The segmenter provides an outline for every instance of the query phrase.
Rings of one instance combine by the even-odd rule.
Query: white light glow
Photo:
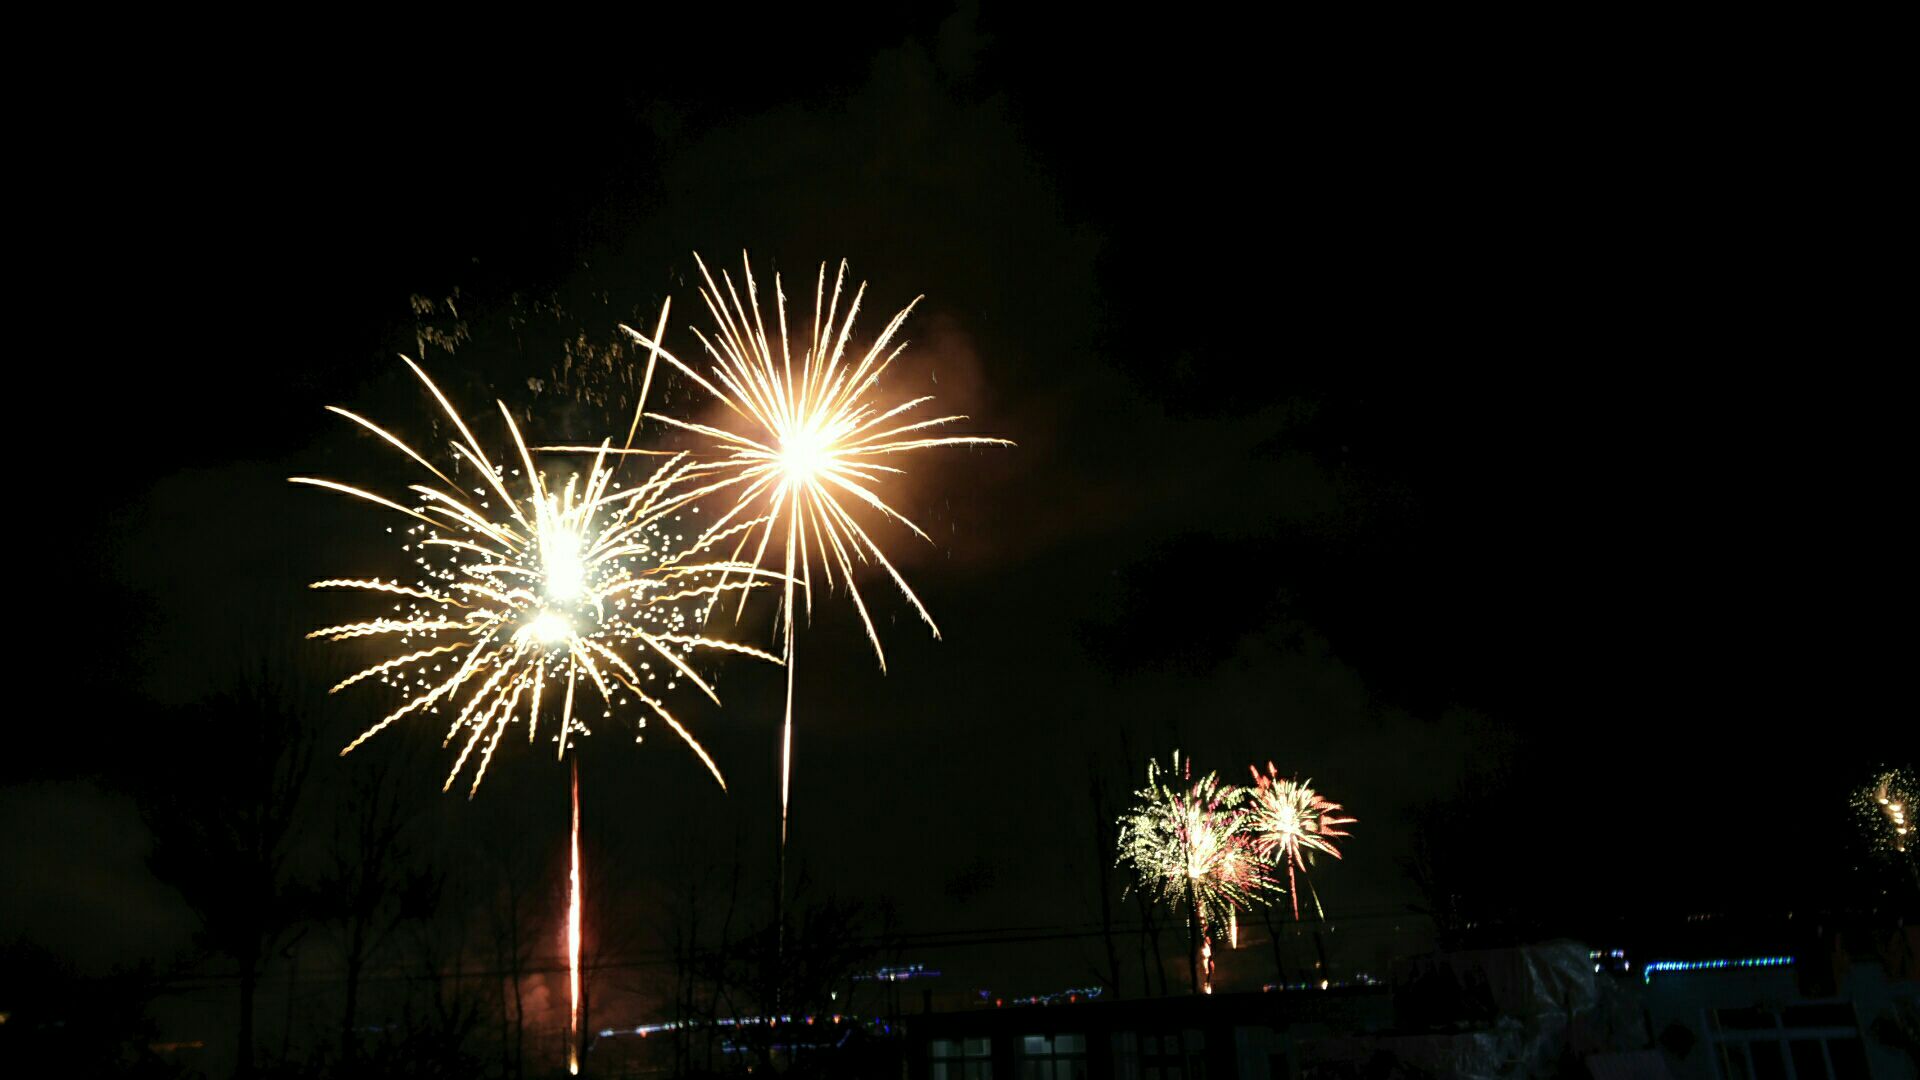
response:
[[[564,644],[571,640],[573,633],[571,624],[565,617],[551,611],[544,611],[527,625],[527,629],[538,641],[548,645],[557,645]]]

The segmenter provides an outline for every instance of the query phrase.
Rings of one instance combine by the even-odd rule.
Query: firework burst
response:
[[[1253,846],[1263,856],[1286,867],[1294,917],[1299,918],[1296,871],[1304,877],[1315,852],[1338,859],[1342,856],[1333,840],[1351,835],[1339,827],[1357,823],[1357,819],[1338,816],[1343,809],[1310,788],[1311,781],[1303,782],[1281,777],[1271,761],[1265,774],[1256,767],[1249,767],[1257,786],[1247,790],[1250,802],[1246,827],[1253,834]],[[1324,911],[1309,881],[1316,910],[1324,921]]]
[[[730,561],[749,567],[778,566],[781,581],[780,638],[788,682],[782,737],[781,834],[784,849],[791,775],[796,591],[810,614],[815,570],[829,586],[844,583],[883,671],[886,657],[868,607],[855,581],[855,564],[877,564],[937,638],[940,632],[931,615],[854,512],[864,507],[928,540],[926,533],[882,499],[877,490],[884,479],[902,472],[889,463],[908,451],[959,445],[1012,445],[1004,439],[942,433],[962,415],[909,419],[930,395],[887,406],[876,397],[879,380],[906,345],[893,340],[919,298],[897,313],[864,352],[848,348],[866,284],[845,297],[847,265],[841,262],[830,293],[825,285],[826,263],[818,271],[811,328],[798,340],[789,332],[786,299],[778,274],[774,280],[774,338],[770,338],[750,264],[743,254],[743,294],[725,271],[718,282],[696,255],[704,285],[700,293],[715,324],[712,336],[695,330],[711,364],[704,375],[663,348],[658,339],[623,326],[628,335],[697,383],[727,410],[724,419],[708,425],[650,413],[645,416],[703,437],[711,446],[689,472],[703,481],[693,494],[734,500],[709,526],[701,543],[731,540]]]
[[[1225,924],[1231,941],[1237,944],[1237,911],[1281,890],[1248,834],[1244,790],[1221,783],[1214,772],[1192,781],[1190,764],[1173,755],[1174,784],[1154,760],[1149,763],[1146,787],[1136,792],[1134,807],[1120,819],[1119,862],[1131,865],[1147,893],[1176,911],[1186,910],[1197,923],[1205,965],[1204,991],[1211,993],[1211,930]]]
[[[1913,852],[1920,849],[1915,842],[1916,797],[1920,797],[1920,787],[1911,771],[1906,769],[1892,769],[1883,772],[1870,783],[1857,790],[1853,799],[1857,814],[1876,851],[1911,861]]]
[[[503,734],[517,720],[524,720],[530,744],[535,737],[543,701],[560,700],[556,755],[564,755],[574,733],[589,734],[585,702],[598,694],[601,718],[634,703],[671,727],[725,788],[715,762],[661,700],[684,680],[716,702],[714,690],[689,662],[696,650],[727,650],[778,662],[770,653],[699,633],[706,611],[725,591],[754,589],[776,575],[757,567],[708,557],[714,534],[686,543],[682,532],[695,464],[684,455],[670,456],[636,487],[619,484],[608,444],[599,445],[588,469],[555,483],[539,469],[504,403],[500,407],[521,467],[515,471],[493,463],[453,406],[418,365],[406,360],[461,436],[451,444],[455,471],[468,466],[477,478],[466,488],[410,446],[373,422],[338,407],[330,410],[378,435],[438,481],[410,485],[405,503],[331,480],[297,477],[292,481],[349,494],[409,518],[400,546],[417,567],[416,580],[341,578],[315,582],[313,588],[369,592],[390,606],[374,618],[320,628],[307,636],[337,641],[371,638],[392,642],[391,655],[339,682],[333,692],[372,679],[398,690],[405,700],[341,751],[345,755],[391,724],[413,713],[451,713],[444,745],[466,736],[442,790],[449,788],[481,747],[469,794],[476,792]]]

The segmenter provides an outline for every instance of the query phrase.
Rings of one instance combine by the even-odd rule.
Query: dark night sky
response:
[[[16,305],[16,418],[35,432],[24,489],[53,496],[54,533],[15,556],[69,567],[35,612],[1,788],[12,926],[103,962],[167,941],[165,888],[141,875],[138,821],[117,794],[134,768],[165,769],[136,730],[278,633],[286,656],[312,656],[294,631],[324,617],[303,581],[359,566],[380,524],[282,478],[371,460],[325,404],[362,409],[403,430],[428,418],[393,354],[413,346],[410,294],[471,297],[476,345],[435,369],[473,416],[496,395],[578,436],[600,420],[524,385],[550,368],[493,353],[513,294],[560,297],[594,333],[674,296],[673,345],[693,353],[692,252],[798,276],[843,255],[872,287],[863,328],[924,292],[892,390],[937,393],[1019,447],[924,454],[905,497],[939,545],[893,544],[945,633],[936,644],[874,581],[892,672],[879,675],[844,602],[827,603],[805,639],[794,844],[825,888],[894,898],[912,929],[1080,923],[1093,916],[1086,792],[1090,763],[1114,782],[1177,745],[1231,775],[1268,758],[1322,780],[1362,819],[1347,864],[1321,884],[1336,911],[1396,911],[1414,899],[1398,864],[1414,806],[1465,787],[1498,797],[1527,881],[1572,912],[1784,904],[1821,873],[1848,786],[1897,747],[1910,713],[1890,684],[1911,587],[1895,562],[1906,437],[1879,252],[1894,175],[1869,76],[1816,90],[1767,65],[1688,60],[1734,46],[1710,33],[1626,54],[1549,33],[1519,54],[1467,29],[1446,49],[1413,28],[1330,35],[1322,28],[1033,25],[992,13],[882,18],[806,49],[783,27],[778,48],[670,28],[543,43],[536,63],[447,46],[361,60],[130,55],[23,120],[35,195],[13,206],[42,305]],[[771,847],[778,675],[729,667],[726,709],[699,718],[734,787],[721,797],[683,750],[602,734],[584,747],[590,803],[607,845],[650,881],[685,869],[684,823]],[[563,773],[531,752],[500,761],[477,802],[556,798]],[[420,744],[420,783],[438,782],[425,727],[382,736]]]

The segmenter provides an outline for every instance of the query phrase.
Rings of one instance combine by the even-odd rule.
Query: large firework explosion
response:
[[[575,733],[590,734],[580,694],[598,695],[602,719],[638,702],[641,728],[650,713],[669,725],[725,787],[718,766],[661,700],[684,680],[717,702],[712,686],[688,662],[695,650],[721,649],[778,661],[761,650],[708,636],[700,630],[706,612],[724,591],[753,589],[778,574],[707,555],[729,530],[710,531],[687,543],[692,459],[671,455],[633,487],[620,483],[608,443],[598,447],[587,470],[555,481],[537,467],[505,403],[499,405],[521,468],[494,464],[453,406],[418,365],[406,360],[458,431],[451,469],[471,469],[476,477],[464,486],[413,448],[370,420],[334,406],[331,410],[381,437],[439,482],[409,484],[407,504],[335,481],[296,476],[293,481],[343,492],[408,517],[400,548],[416,567],[411,583],[380,577],[328,579],[312,587],[370,592],[392,603],[374,618],[325,627],[308,635],[336,641],[370,638],[392,641],[391,655],[339,682],[334,692],[371,678],[398,691],[405,700],[342,750],[344,755],[395,721],[416,712],[452,713],[444,744],[466,737],[443,788],[448,788],[484,741],[469,793],[476,792],[505,730],[524,719],[530,744],[536,736],[543,702],[560,700],[555,754],[563,756]]]
[[[1162,771],[1157,760],[1149,762],[1146,786],[1135,793],[1135,804],[1119,821],[1119,862],[1131,865],[1147,893],[1176,911],[1185,910],[1197,925],[1203,961],[1203,991],[1210,994],[1212,965],[1211,932],[1225,924],[1231,941],[1237,942],[1237,911],[1282,890],[1254,846],[1243,789],[1221,783],[1215,772],[1193,781],[1190,765],[1175,752],[1171,771]]]
[[[1294,917],[1299,918],[1297,876],[1305,876],[1315,852],[1338,859],[1342,856],[1333,840],[1349,836],[1340,826],[1356,823],[1357,819],[1339,816],[1342,807],[1317,793],[1310,785],[1311,781],[1302,782],[1280,776],[1277,767],[1270,762],[1264,775],[1256,766],[1249,766],[1256,786],[1246,791],[1249,799],[1248,819],[1245,826],[1251,832],[1255,849],[1275,863],[1286,867]],[[1316,911],[1324,921],[1324,912],[1309,880]]]
[[[696,255],[705,284],[700,293],[715,324],[712,336],[695,331],[711,362],[705,376],[660,345],[666,315],[652,337],[622,326],[632,338],[688,376],[725,408],[725,418],[709,425],[651,413],[646,416],[701,436],[710,444],[687,473],[702,480],[694,495],[732,498],[732,505],[713,520],[701,538],[702,545],[732,538],[729,559],[749,567],[777,566],[783,583],[779,635],[788,679],[781,754],[781,838],[784,851],[791,776],[796,590],[810,613],[815,567],[829,586],[843,582],[884,671],[886,655],[855,577],[855,564],[877,564],[938,638],[935,621],[853,510],[863,507],[930,540],[922,530],[882,499],[876,489],[900,468],[887,463],[905,452],[933,447],[1009,443],[1003,439],[938,433],[961,415],[909,420],[906,415],[932,399],[929,395],[885,406],[878,395],[878,381],[906,345],[892,342],[919,298],[897,313],[864,352],[848,347],[866,284],[845,299],[846,263],[842,261],[829,294],[821,263],[810,330],[797,343],[789,332],[786,300],[779,275],[774,278],[776,344],[769,336],[750,263],[743,254],[744,296],[724,271],[718,283]]]

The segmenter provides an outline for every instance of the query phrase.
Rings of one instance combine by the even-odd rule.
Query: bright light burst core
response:
[[[543,536],[541,543],[546,578],[544,592],[548,598],[561,602],[577,601],[586,590],[586,569],[578,554],[578,538],[562,534],[551,538]]]
[[[831,460],[828,442],[818,431],[803,430],[782,436],[780,446],[780,462],[789,484],[802,485],[813,483],[818,474],[830,466]]]
[[[465,488],[398,438],[366,419],[336,407],[333,411],[377,434],[439,480],[439,485],[410,484],[410,505],[333,481],[296,477],[294,481],[353,495],[413,519],[400,544],[419,570],[413,584],[383,578],[329,579],[313,586],[374,592],[391,600],[381,617],[322,628],[308,637],[393,640],[392,654],[335,685],[334,692],[371,677],[399,691],[406,700],[342,750],[344,755],[404,715],[428,710],[453,712],[445,743],[465,732],[465,742],[443,787],[449,787],[484,741],[469,794],[477,790],[503,732],[519,718],[533,741],[543,702],[561,699],[556,754],[564,755],[574,733],[590,733],[576,699],[581,682],[601,698],[603,718],[634,703],[669,726],[694,751],[724,788],[719,768],[661,700],[684,679],[717,703],[713,689],[688,661],[696,649],[720,649],[778,661],[764,651],[707,636],[698,629],[723,591],[748,591],[775,574],[735,562],[705,559],[708,537],[685,543],[683,514],[697,514],[684,487],[696,468],[685,455],[671,456],[638,486],[622,486],[603,442],[585,473],[554,483],[537,466],[504,403],[500,407],[522,467],[512,472],[491,462],[459,415],[418,365],[406,360],[462,436],[452,445],[454,461],[478,474]],[[516,476],[525,493],[515,496],[507,485]]]
[[[573,637],[573,628],[565,617],[551,611],[543,611],[527,625],[526,630],[536,641],[549,646],[570,645]]]

